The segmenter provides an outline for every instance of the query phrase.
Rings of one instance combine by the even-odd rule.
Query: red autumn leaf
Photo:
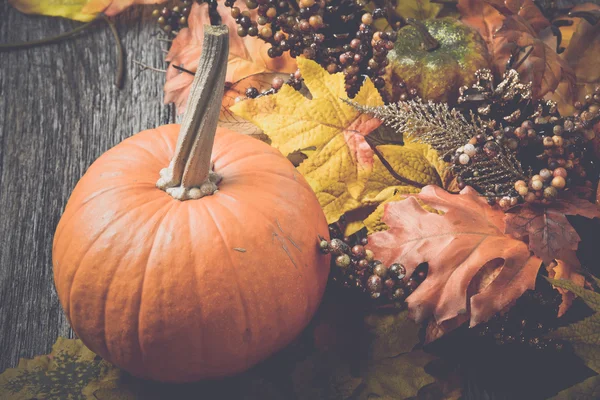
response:
[[[568,215],[578,215],[588,218],[600,218],[600,208],[592,202],[570,195],[548,206],[529,204],[518,207],[505,215],[506,226],[505,233],[523,239],[527,239],[529,243],[529,249],[538,257],[548,264],[557,259],[572,259],[571,252],[575,252],[581,239],[566,217]]]
[[[433,316],[437,325],[452,324],[452,319],[469,317],[471,326],[487,320],[529,289],[533,289],[541,260],[531,255],[525,243],[505,234],[504,213],[497,207],[493,207],[473,189],[467,188],[457,195],[451,194],[436,186],[426,186],[421,192],[402,201],[387,204],[384,211],[383,222],[391,229],[370,235],[369,246],[381,261],[388,265],[397,262],[403,264],[410,275],[420,263],[428,262],[427,277],[407,299],[410,314],[418,323]],[[418,202],[443,212],[443,215],[427,212]]]
[[[269,44],[256,37],[239,37],[235,20],[223,3],[219,3],[217,10],[222,18],[222,23],[229,27],[229,40],[230,50],[226,78],[226,89],[236,88],[233,92],[226,91],[225,98],[230,106],[232,102],[231,99],[237,97],[242,90],[258,81],[262,83],[259,89],[265,86],[265,81],[275,73],[291,73],[297,70],[296,62],[287,53],[281,57],[271,58],[267,55]],[[179,70],[173,66],[181,67],[195,74],[202,47],[204,25],[210,25],[207,3],[199,4],[195,3],[192,7],[188,20],[188,28],[181,29],[173,42],[166,59],[170,64],[166,74],[165,92],[164,103],[175,103],[177,110],[180,114],[184,111],[193,78],[192,74]],[[240,9],[246,10],[241,4]]]
[[[537,98],[543,97],[546,93],[554,91],[561,81],[571,85],[573,81],[573,72],[564,60],[558,55],[554,49],[547,45],[525,18],[518,14],[514,14],[509,7],[501,7],[508,15],[504,14],[489,3],[483,0],[459,0],[458,5],[462,21],[473,28],[477,29],[487,44],[494,72],[500,77],[505,71],[507,63],[512,54],[520,48],[524,48],[525,52],[531,51],[523,61],[524,52],[518,59],[516,65],[519,65],[517,69],[523,82],[531,82],[533,95]],[[534,19],[537,26],[541,26],[540,22]],[[495,3],[500,0],[489,0]]]

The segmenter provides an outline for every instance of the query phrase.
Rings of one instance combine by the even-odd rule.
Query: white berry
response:
[[[476,147],[472,144],[466,144],[463,149],[464,153],[470,157],[474,156],[475,155],[477,151]]]
[[[464,153],[459,156],[459,160],[460,164],[465,165],[469,163],[470,161],[470,156]]]

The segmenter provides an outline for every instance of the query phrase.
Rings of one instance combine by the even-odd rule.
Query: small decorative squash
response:
[[[422,99],[438,102],[454,101],[458,95],[458,88],[465,85],[470,85],[474,80],[474,73],[479,69],[489,67],[488,54],[486,45],[479,33],[457,20],[450,18],[443,18],[423,21],[408,20],[410,24],[399,30],[393,51],[388,52],[389,65],[387,68],[386,91],[392,94],[392,101],[398,101],[402,92],[398,85],[403,80],[408,88],[415,88]]]
[[[76,186],[56,230],[53,248],[54,279],[61,303],[75,332],[88,347],[102,357],[137,376],[160,381],[181,382],[220,377],[241,372],[287,345],[308,323],[319,305],[327,280],[330,260],[318,251],[318,236],[328,237],[328,226],[316,197],[307,183],[287,159],[275,149],[257,140],[217,127],[228,54],[227,27],[206,27],[203,51],[182,125],[168,125],[136,134],[110,150],[96,160]]]

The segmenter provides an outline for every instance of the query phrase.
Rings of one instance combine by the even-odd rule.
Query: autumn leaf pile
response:
[[[533,204],[521,205],[506,213],[498,207],[491,205],[470,187],[455,195],[456,185],[438,154],[427,145],[414,142],[402,132],[391,132],[376,119],[361,113],[349,103],[342,74],[329,74],[314,62],[298,57],[297,61],[307,92],[303,93],[286,86],[274,94],[241,101],[230,108],[234,114],[255,124],[285,156],[300,152],[303,156],[298,168],[315,191],[330,224],[345,218],[345,236],[365,229],[369,236],[369,248],[386,266],[396,262],[405,265],[409,277],[423,262],[428,265],[426,278],[406,300],[411,319],[428,324],[426,342],[435,340],[465,323],[474,326],[511,307],[522,294],[534,288],[541,266],[550,277],[568,279],[579,287],[584,284],[581,265],[576,254],[580,237],[566,217],[574,214],[589,219],[600,218],[600,211],[597,205],[572,193],[549,206]],[[574,102],[575,88],[580,88],[583,74],[576,75],[567,56],[557,53],[558,41],[552,33],[550,22],[532,1],[498,1],[460,0],[458,6],[462,21],[480,33],[488,48],[492,69],[496,76],[502,76],[511,59],[524,82],[531,82],[534,98],[557,96],[567,87],[572,96],[559,102],[561,109]],[[382,105],[382,99],[370,80],[366,79],[352,102],[366,108]],[[564,315],[575,298],[571,292],[558,288],[564,297],[557,317]],[[440,11],[429,8],[427,12],[434,16]],[[583,23],[578,21],[576,30],[580,30]],[[576,45],[570,40],[566,48]]]
[[[375,206],[398,193],[416,193],[420,187],[430,184],[441,184],[437,168],[440,164],[427,146],[414,143],[403,145],[389,145],[377,146],[369,144],[366,137],[380,126],[381,121],[359,112],[342,100],[347,97],[342,73],[330,75],[313,61],[299,58],[298,64],[311,98],[306,97],[288,86],[284,86],[279,93],[250,101],[243,101],[230,108],[232,112],[255,123],[271,140],[272,145],[276,147],[286,156],[295,151],[309,151],[308,158],[300,164],[299,171],[304,175],[317,195],[329,223],[333,223],[346,213],[367,206]],[[354,100],[362,104],[375,106],[383,104],[380,95],[368,79],[361,88]],[[402,180],[391,175],[382,160],[389,160],[391,167]]]

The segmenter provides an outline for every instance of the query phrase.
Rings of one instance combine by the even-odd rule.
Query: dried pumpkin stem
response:
[[[216,192],[220,176],[211,170],[211,156],[220,110],[223,95],[229,48],[228,37],[228,30],[226,26],[204,26],[204,34],[203,49],[188,100],[176,147],[175,154],[168,167],[161,170],[157,186],[168,193],[174,198],[180,200],[197,199]]]

